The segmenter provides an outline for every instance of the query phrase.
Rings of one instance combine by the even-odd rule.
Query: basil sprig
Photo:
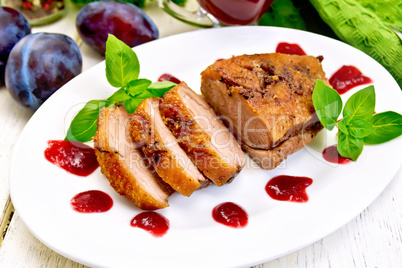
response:
[[[318,118],[324,127],[331,131],[336,125],[338,128],[338,141],[337,148],[340,155],[356,161],[363,150],[364,144],[380,144],[389,141],[402,135],[402,115],[392,111],[383,112],[374,114],[375,108],[375,90],[373,85],[369,86],[353,94],[347,101],[343,107],[342,100],[338,92],[325,84],[324,82],[318,79],[315,86],[312,97],[314,107],[316,111]],[[343,119],[337,120],[343,109]]]
[[[104,107],[112,107],[117,105],[121,105],[126,109],[128,113],[133,113],[144,99],[152,97],[162,97],[165,93],[177,84],[168,81],[158,82],[153,82],[147,79],[139,78],[140,66],[137,56],[133,50],[113,35],[109,34],[106,44],[105,62],[106,66],[106,76],[110,85],[119,89],[105,100],[92,100],[87,103],[82,110],[79,111],[72,121],[66,135],[65,140],[72,141],[88,142],[96,135],[97,125],[97,121],[100,111]]]

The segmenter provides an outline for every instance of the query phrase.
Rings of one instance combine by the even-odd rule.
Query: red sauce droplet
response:
[[[97,161],[94,149],[80,142],[59,140],[52,140],[48,142],[48,146],[44,153],[46,159],[52,163],[60,167],[73,174],[81,176],[87,176],[93,172],[99,165]]]
[[[308,196],[306,192],[306,188],[311,185],[313,181],[311,178],[294,176],[281,175],[271,179],[267,184],[265,188],[266,191],[270,197],[276,200],[283,201],[287,201],[298,202],[303,203],[308,201]]]
[[[215,221],[216,221],[227,226],[235,228],[241,228],[246,226],[248,222],[248,216],[246,212],[241,207],[234,203],[230,202],[225,202],[215,207],[212,212],[212,215]]]
[[[131,226],[141,228],[147,231],[151,234],[156,237],[161,237],[166,234],[169,228],[169,222],[167,218],[158,213],[150,211],[146,212],[143,212],[137,215],[133,218],[131,222]]]
[[[97,190],[89,190],[91,191],[82,192],[73,197],[70,202],[73,209],[78,212],[83,213],[90,213],[105,212],[109,210],[113,205],[113,201],[111,197],[107,193]]]
[[[276,49],[276,53],[290,54],[293,55],[306,55],[306,54],[301,47],[297,44],[292,44],[284,42],[280,42],[282,43],[279,43]]]
[[[340,94],[344,94],[345,93],[352,88],[357,86],[359,85],[371,83],[372,81],[370,78],[363,75],[360,70],[353,66],[349,66],[343,65],[338,71],[333,74],[329,80],[329,82],[334,89]]]
[[[168,81],[178,84],[181,82],[179,79],[170,74],[166,73],[164,74],[162,74],[158,79],[159,82],[164,81]]]
[[[346,164],[353,161],[352,159],[344,157],[340,155],[337,149],[337,145],[333,145],[324,149],[322,153],[324,159],[329,162],[339,164]]]

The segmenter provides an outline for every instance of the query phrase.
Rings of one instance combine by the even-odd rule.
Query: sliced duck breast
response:
[[[131,133],[135,141],[141,148],[143,152],[153,166],[160,177],[174,189],[183,195],[190,196],[196,190],[209,184],[209,180],[203,176],[184,151],[178,144],[176,139],[163,122],[159,109],[159,98],[148,98],[141,103],[133,115],[131,122]]]
[[[122,107],[110,108],[105,107],[101,109],[98,119],[98,126],[94,142],[95,152],[100,166],[101,172],[105,175],[116,192],[124,196],[135,205],[142,209],[152,210],[164,208],[169,206],[167,198],[175,191],[159,177],[140,150],[137,149],[129,130],[130,115]]]
[[[205,176],[214,182],[217,186],[221,186],[236,176],[245,164],[245,156],[240,146],[234,137],[225,126],[220,118],[216,114],[212,108],[206,101],[203,96],[197,94],[189,88],[185,82],[182,82],[166,93],[161,100],[159,108],[164,122],[173,134],[181,147]]]

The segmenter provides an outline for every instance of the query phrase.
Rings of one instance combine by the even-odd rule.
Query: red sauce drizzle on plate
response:
[[[236,204],[231,202],[226,202],[221,204],[220,204],[215,207],[212,212],[212,215],[215,221],[216,221],[227,226],[235,228],[241,228],[246,226],[248,222],[248,215],[243,208],[242,208]]]
[[[89,190],[91,191],[82,192],[76,195],[71,199],[70,203],[73,209],[78,212],[83,213],[94,213],[105,212],[109,210],[113,205],[113,201],[111,197],[107,193],[97,190]]]
[[[338,71],[333,74],[329,80],[329,82],[334,89],[340,94],[344,94],[345,93],[354,87],[355,87],[359,85],[371,83],[372,81],[370,78],[363,75],[360,70],[353,66],[349,66],[343,65]]]
[[[308,196],[306,192],[306,188],[312,184],[313,180],[307,177],[291,176],[285,175],[281,175],[271,179],[267,184],[265,188],[266,191],[270,197],[276,200],[283,201],[287,201],[298,202],[303,203],[308,201]]]
[[[178,84],[181,82],[179,79],[170,74],[166,73],[164,74],[162,74],[158,79],[159,82],[164,81],[168,81]]]
[[[306,55],[306,54],[301,47],[297,44],[292,44],[284,42],[282,42],[278,44],[276,49],[276,53],[290,54],[293,55]]]
[[[349,158],[344,157],[340,155],[337,149],[337,145],[335,144],[324,149],[322,153],[324,159],[329,162],[339,164],[346,164],[352,162],[353,160]]]
[[[59,140],[50,140],[46,149],[44,153],[46,159],[52,163],[60,167],[73,174],[81,176],[86,176],[90,174],[98,167],[98,163],[96,157],[94,149],[80,142]]]
[[[156,237],[161,237],[166,234],[169,228],[169,222],[167,218],[158,213],[150,211],[146,212],[143,212],[135,216],[132,220],[130,225],[134,227],[137,227],[145,230],[151,234]]]

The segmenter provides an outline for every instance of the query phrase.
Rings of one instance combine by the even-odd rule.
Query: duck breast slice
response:
[[[183,195],[189,196],[197,189],[204,187],[210,183],[208,179],[204,177],[179,145],[176,139],[163,122],[159,109],[159,98],[148,98],[141,103],[133,115],[131,122],[131,133],[134,140],[141,148],[143,152],[157,172],[160,177],[174,189]]]
[[[182,82],[166,93],[161,100],[159,108],[162,117],[165,124],[173,134],[181,147],[187,154],[203,174],[218,186],[221,186],[236,176],[245,164],[245,156],[239,144],[217,115],[212,108],[206,101],[203,96],[197,94],[189,88],[185,82]]]
[[[169,206],[167,198],[175,191],[158,176],[146,158],[136,146],[129,130],[131,116],[122,107],[110,108],[105,107],[101,109],[98,119],[98,126],[94,142],[95,152],[100,166],[101,172],[105,175],[116,192],[126,197],[127,199],[140,208],[150,210],[161,209]]]

